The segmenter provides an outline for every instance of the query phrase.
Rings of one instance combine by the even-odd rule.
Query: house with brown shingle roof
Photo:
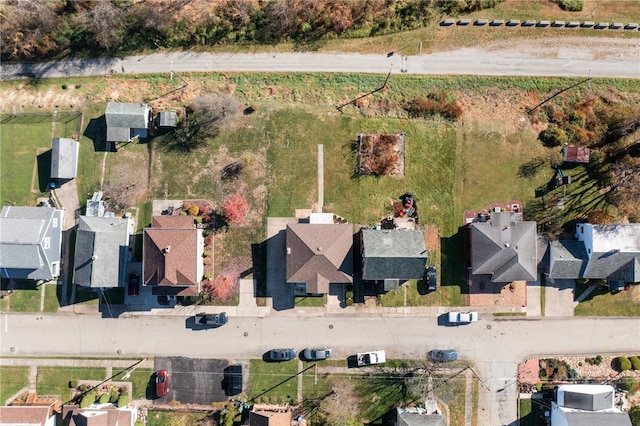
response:
[[[64,424],[70,426],[133,426],[137,418],[137,413],[136,409],[131,407],[117,408],[111,404],[103,404],[100,406],[90,407],[82,409],[77,405],[65,405],[63,408],[63,416]]]
[[[56,426],[56,413],[54,409],[54,403],[47,406],[0,406],[0,423],[4,426],[17,425],[22,426],[26,425],[33,426]]]
[[[203,277],[204,269],[203,259],[204,239],[201,230],[195,227],[193,217],[189,216],[153,216],[151,228],[144,229],[143,242],[143,285],[153,285],[152,293],[157,295],[196,296],[200,290],[200,282]]]
[[[563,147],[563,161],[570,163],[589,163],[590,159],[590,148],[570,145]]]
[[[255,404],[252,410],[249,414],[249,419],[248,426],[287,426],[298,425],[298,422],[293,419],[293,413],[291,407],[275,405]]]
[[[287,225],[286,232],[286,283],[306,285],[306,294],[328,294],[330,290],[330,284],[348,284],[353,282],[353,225],[346,223],[327,223],[323,219],[317,222],[312,219],[309,223],[296,223]]]

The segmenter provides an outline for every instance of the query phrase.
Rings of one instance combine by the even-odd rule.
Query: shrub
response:
[[[99,397],[98,401],[100,404],[104,404],[109,402],[110,400],[110,393],[104,393]]]
[[[80,387],[80,391],[83,392],[87,390],[87,385],[85,384],[81,384]]]
[[[633,426],[640,426],[640,406],[635,406],[637,407],[632,408],[629,413],[631,420]]]
[[[568,142],[568,137],[565,131],[556,125],[554,124],[549,124],[549,126],[539,134],[539,138],[542,142],[544,146],[549,147],[553,147],[562,145]]]
[[[207,280],[211,280],[212,276],[211,273],[208,272],[204,274],[204,279]]]
[[[353,299],[350,298],[345,300],[347,301],[345,302],[347,306],[352,306],[354,303]]]
[[[119,394],[114,392],[110,394],[109,402],[112,403],[116,403],[118,400],[120,396]]]
[[[204,229],[206,230],[203,230],[203,237],[207,237],[211,235],[212,231],[208,229]]]
[[[62,84],[62,86],[61,86],[63,90],[66,90],[68,88],[67,84]]]
[[[77,380],[70,380],[68,384],[69,388],[75,388],[79,385],[78,384]]]
[[[630,370],[632,366],[630,360],[626,357],[622,356],[617,358],[617,363],[618,367],[621,371],[625,371]]]
[[[206,249],[203,253],[203,257],[209,257],[211,256],[211,252],[207,250]]]
[[[619,387],[625,391],[626,391],[631,394],[635,393],[637,391],[638,387],[638,381],[634,377],[626,376],[621,378],[618,382]]]
[[[188,207],[187,211],[189,215],[196,216],[198,215],[200,211],[198,206],[196,205],[192,205]]]
[[[629,359],[631,363],[633,370],[640,370],[640,358],[636,357],[638,356],[633,356],[629,358]]]
[[[346,291],[346,295],[345,293],[346,299],[353,299],[354,294],[353,291]]]
[[[557,0],[557,2],[561,9],[572,12],[578,12],[583,10],[583,0]]]
[[[126,407],[129,403],[129,396],[126,394],[122,394],[118,399],[117,403],[117,407],[120,408]]]
[[[203,218],[199,216],[198,216],[194,218],[195,223],[197,224],[201,224],[203,222]]]
[[[85,408],[89,406],[95,402],[96,398],[96,396],[94,392],[87,392],[83,397],[80,403],[80,408]]]

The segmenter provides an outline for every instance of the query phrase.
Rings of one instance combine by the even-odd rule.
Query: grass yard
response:
[[[117,376],[112,379],[114,381],[130,381],[132,384],[132,399],[147,399],[147,397],[151,395],[147,392],[150,383],[152,374],[154,373],[154,369],[137,368],[131,373],[129,378],[125,379],[121,378],[126,374],[124,373]],[[114,372],[118,371],[114,367]]]
[[[250,367],[251,387],[250,398],[256,402],[273,403],[286,403],[297,398],[297,389],[298,385],[297,374],[298,361],[292,361],[276,363],[266,362],[260,360],[252,359],[250,362]]]
[[[59,301],[57,293],[58,288],[58,284],[46,284],[42,286],[45,293],[44,300],[44,312],[53,313],[57,312],[59,308]]]
[[[195,425],[209,417],[212,414],[205,412],[180,412],[162,411],[148,410],[147,426],[162,426],[185,425]]]
[[[326,305],[327,298],[326,294],[321,296],[307,296],[295,297],[294,305],[297,307],[322,307]]]
[[[29,368],[27,367],[0,366],[0,405],[5,405],[6,401],[21,389],[29,385]]]
[[[403,285],[397,290],[387,292],[378,296],[378,301],[381,306],[391,307],[414,306],[461,306],[466,304],[466,300],[465,296],[461,291],[461,287],[449,285],[444,287],[440,285],[437,291],[426,294],[420,289],[424,286],[415,280],[411,280]]]
[[[9,297],[9,310],[13,312],[39,312],[40,310],[41,291],[43,291],[43,286],[36,286],[35,281],[20,280],[16,280],[16,286]]]
[[[36,390],[39,395],[57,395],[65,402],[71,398],[71,390],[68,385],[70,380],[102,380],[106,379],[106,369],[98,367],[39,367],[37,375]]]
[[[574,310],[574,314],[580,316],[640,316],[640,305],[638,301],[640,298],[640,286],[634,284],[629,291],[624,291],[614,294],[605,289],[596,289],[582,302],[577,305]],[[575,284],[574,294],[579,295],[586,289],[586,285],[579,284]]]
[[[465,424],[466,384],[464,375],[460,375],[455,377],[446,376],[434,377],[432,382],[434,395],[449,406],[449,414],[450,424],[460,425]],[[477,405],[471,408],[473,413],[477,410]],[[471,379],[475,382],[477,379],[474,377]],[[473,404],[473,397],[471,399]]]

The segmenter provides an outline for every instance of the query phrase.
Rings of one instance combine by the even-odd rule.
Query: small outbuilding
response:
[[[160,128],[177,128],[177,115],[176,111],[164,111],[158,113],[157,118],[157,126]]]
[[[75,140],[67,138],[52,138],[52,152],[50,178],[57,180],[68,180],[73,179],[77,176],[77,171],[79,151],[79,142]]]
[[[586,147],[582,147],[574,146],[570,145],[563,148],[563,161],[569,163],[589,163],[590,157],[590,149]]]

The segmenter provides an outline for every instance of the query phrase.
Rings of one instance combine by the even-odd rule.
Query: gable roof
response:
[[[53,179],[72,179],[76,177],[80,142],[71,139],[65,138],[52,138],[52,152],[50,177]]]
[[[199,290],[199,283],[202,276],[202,254],[203,244],[201,231],[193,227],[193,221],[191,217],[191,229],[177,228],[145,228],[143,239],[143,284],[181,288],[179,295],[196,295]]]
[[[68,426],[130,426],[134,424],[135,420],[135,415],[133,409],[129,408],[118,408],[111,406],[97,408],[86,408],[82,409],[75,405],[65,405],[63,408],[63,418]]]
[[[108,102],[105,114],[107,129],[107,135],[106,140],[112,142],[127,142],[133,137],[131,129],[148,129],[149,121],[150,109],[145,103],[136,103]],[[141,135],[146,137],[146,133]]]
[[[397,279],[422,279],[427,259],[427,252],[424,239],[424,234],[422,230],[397,229],[388,230],[380,229],[362,229],[363,279],[368,280]]]
[[[152,228],[175,228],[184,229],[195,228],[194,219],[191,215],[183,216],[162,215],[160,216],[152,216]]]
[[[37,426],[44,426],[52,423],[47,421],[55,414],[51,412],[51,406],[0,406],[0,424],[4,425]]]
[[[640,282],[640,253],[627,253],[614,251],[605,253],[593,253],[588,262],[583,277],[593,279],[607,279],[628,282]]]
[[[585,147],[571,146],[565,146],[563,149],[563,161],[567,162],[580,163],[588,163],[590,158],[590,148]]]
[[[632,426],[632,424],[628,413],[622,412],[591,412],[569,411],[564,413],[567,422],[566,423],[567,426]]]
[[[50,280],[58,276],[52,265],[59,264],[62,235],[62,211],[51,207],[38,207],[4,206],[0,212],[0,268],[2,277],[41,280]]]
[[[492,281],[500,283],[520,280],[535,281],[537,274],[536,236],[536,223],[532,221],[523,221],[511,220],[515,213],[509,212],[495,213],[490,214],[490,221],[482,223],[478,222],[470,224],[471,252],[471,266],[473,274],[482,275],[492,275]]]
[[[586,268],[588,257],[584,245],[581,241],[569,240],[559,240],[549,242],[550,250],[550,264],[551,268],[550,273],[550,278],[567,279],[576,279],[582,277]]]
[[[319,224],[298,223],[287,225],[286,234],[286,245],[287,249],[286,262],[286,283],[306,283],[308,293],[329,293],[329,283],[351,283],[353,270],[353,228],[351,224]]]
[[[129,242],[129,219],[119,218],[80,216],[76,240],[76,246],[74,260],[73,284],[96,288],[105,287],[116,287],[124,281]]]

